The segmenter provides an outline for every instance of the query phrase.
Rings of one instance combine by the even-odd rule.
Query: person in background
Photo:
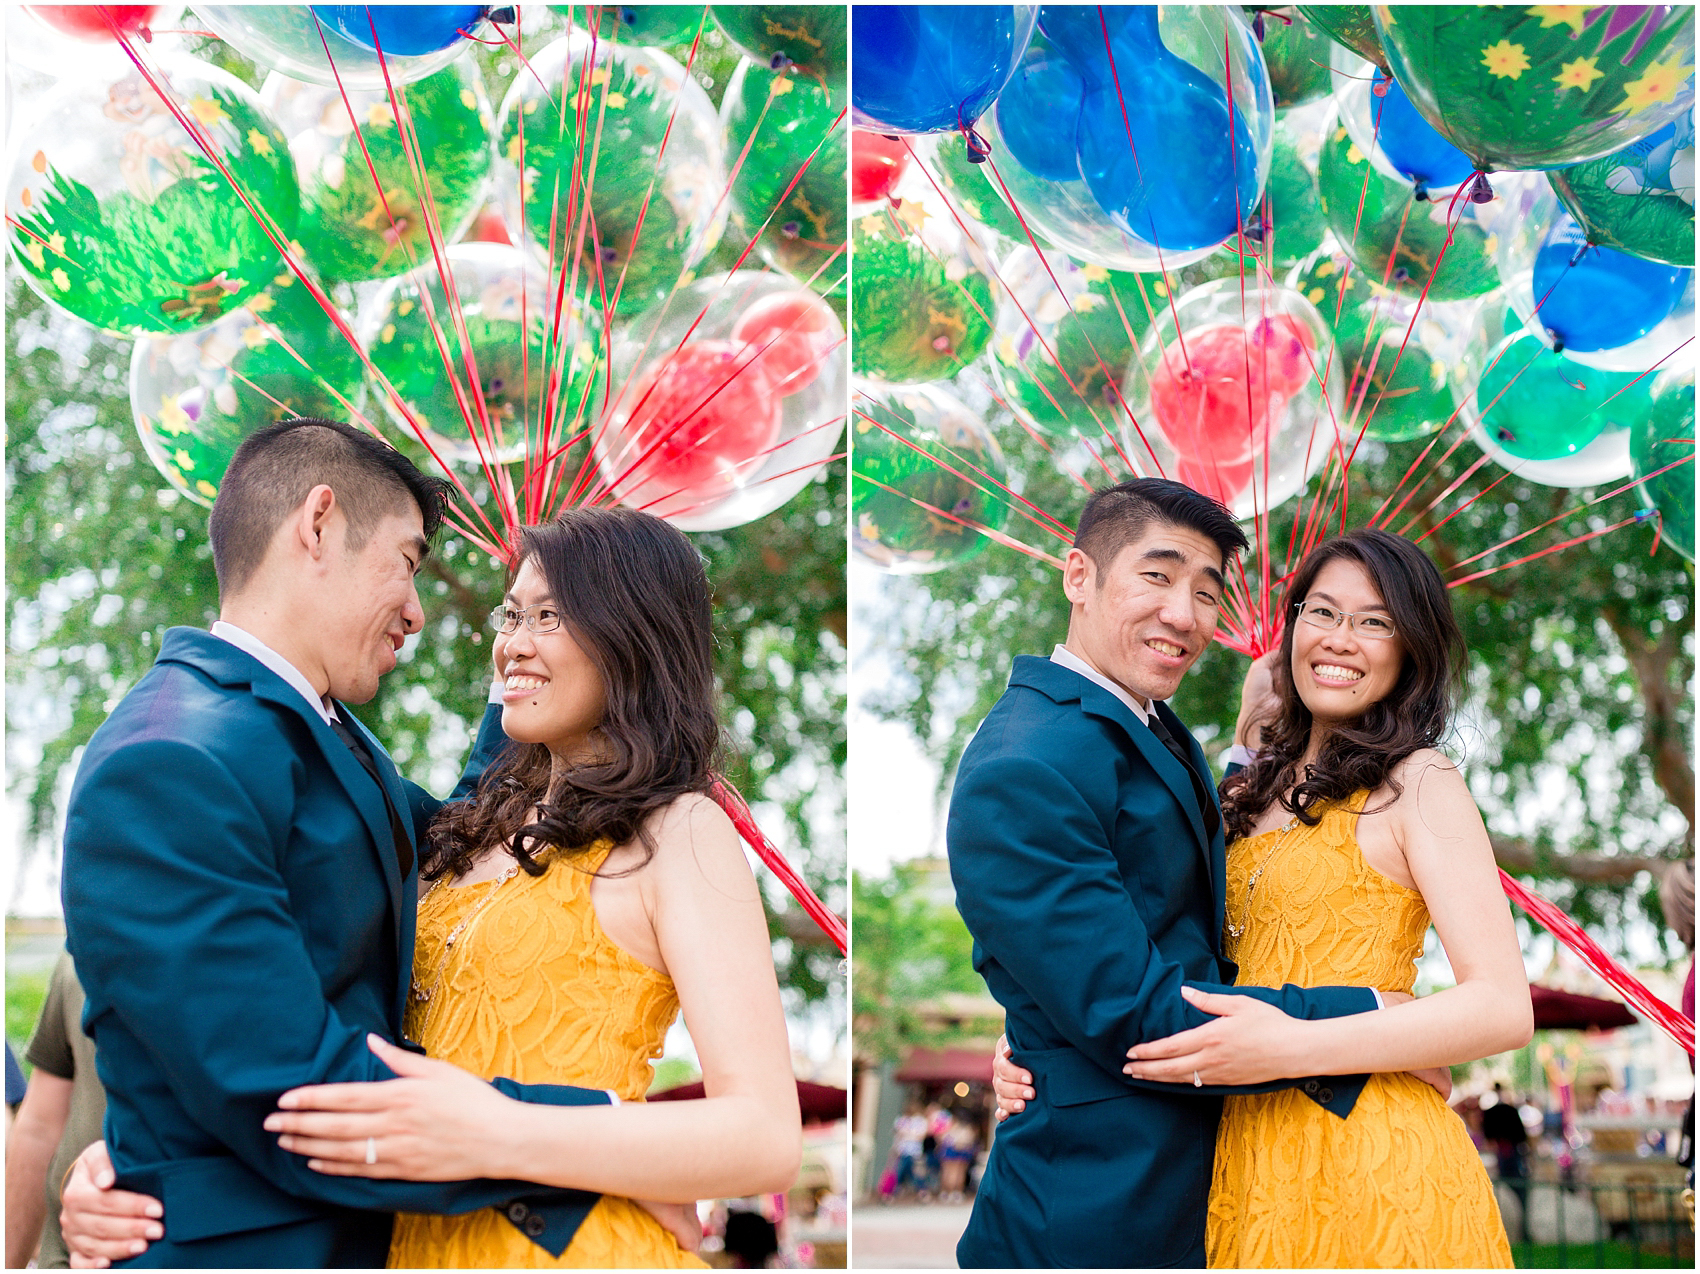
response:
[[[941,1139],[940,1201],[946,1203],[959,1203],[963,1201],[968,1173],[976,1153],[978,1144],[978,1133],[971,1119],[964,1112],[956,1112]]]
[[[8,1128],[10,1128],[10,1118],[23,1100],[26,1090],[26,1082],[9,1042],[6,1045],[6,1104],[8,1111]]]
[[[928,1122],[918,1105],[912,1104],[894,1122],[894,1149],[896,1156],[896,1178],[893,1195],[900,1196],[906,1187],[919,1190],[922,1184],[917,1166],[923,1161],[923,1143]]]
[[[1690,966],[1682,994],[1681,1011],[1692,1020],[1695,1012],[1694,921],[1695,874],[1693,860],[1689,859],[1675,864],[1666,870],[1661,878],[1659,892],[1666,921],[1690,952]],[[1685,1114],[1677,1158],[1678,1163],[1687,1170],[1686,1198],[1692,1220],[1694,1176],[1694,1100],[1692,1096]],[[1690,1069],[1694,1071],[1694,1057],[1690,1054]]]
[[[1498,1161],[1498,1174],[1500,1181],[1519,1182],[1526,1178],[1527,1172],[1524,1158],[1527,1142],[1527,1133],[1522,1121],[1518,1103],[1508,1096],[1500,1083],[1494,1083],[1495,1102],[1483,1111],[1481,1119],[1483,1138],[1493,1145]]]
[[[15,1134],[8,1144],[6,1162],[6,1268],[23,1268],[39,1245],[39,1268],[69,1268],[69,1255],[60,1230],[60,1184],[82,1149],[101,1138],[107,1098],[95,1071],[94,1044],[81,1027],[84,997],[70,954],[62,953],[53,971],[43,1009],[25,1054],[34,1068]]]
[[[732,1211],[727,1218],[724,1237],[724,1249],[731,1262],[731,1268],[755,1269],[768,1267],[780,1250],[775,1223],[755,1211]]]

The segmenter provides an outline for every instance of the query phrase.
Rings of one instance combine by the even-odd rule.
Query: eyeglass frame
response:
[[[1307,616],[1307,607],[1312,604],[1308,600],[1292,603],[1298,619],[1325,631],[1336,631],[1343,625],[1348,626],[1353,633],[1368,640],[1387,640],[1398,636],[1397,628],[1386,615],[1375,612],[1345,612],[1334,607],[1328,607],[1340,616],[1339,623],[1325,624]],[[1356,622],[1360,615],[1379,620],[1388,626],[1389,631],[1384,634],[1362,631]]]
[[[522,624],[532,635],[541,635],[558,631],[562,626],[563,620],[558,608],[553,602],[535,604],[529,607],[516,609],[504,604],[493,609],[487,617],[489,624],[500,635],[512,635],[518,632]],[[536,611],[542,609],[553,610],[555,615],[553,624],[546,628],[538,628]],[[507,617],[511,614],[518,617],[511,627],[507,624]]]

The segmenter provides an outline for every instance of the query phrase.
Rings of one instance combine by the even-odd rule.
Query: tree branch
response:
[[[1680,810],[1692,830],[1694,826],[1695,775],[1688,751],[1686,733],[1678,728],[1677,719],[1684,691],[1671,687],[1670,666],[1680,653],[1681,631],[1677,625],[1667,624],[1656,642],[1639,626],[1631,624],[1620,607],[1607,602],[1600,610],[1618,640],[1636,676],[1646,710],[1642,747],[1651,760],[1654,777],[1673,805]]]
[[[452,568],[446,560],[438,556],[428,556],[424,563],[427,573],[448,586],[448,601],[463,621],[478,629],[485,620],[486,604],[479,596]]]
[[[1658,877],[1678,859],[1665,857],[1560,855],[1540,854],[1527,841],[1490,834],[1490,840],[1496,859],[1501,867],[1512,874],[1541,872],[1564,876],[1585,885],[1621,885],[1629,883],[1639,872],[1647,871]]]

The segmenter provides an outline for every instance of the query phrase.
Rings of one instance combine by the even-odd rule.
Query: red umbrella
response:
[[[799,1080],[796,1083],[804,1123],[830,1123],[847,1119],[848,1097],[846,1089]],[[702,1099],[706,1096],[704,1084],[698,1081],[647,1095],[649,1102]]]
[[[1534,1024],[1537,1029],[1596,1029],[1605,1030],[1636,1025],[1639,1019],[1621,1002],[1580,995],[1531,984],[1530,990],[1534,1013]]]

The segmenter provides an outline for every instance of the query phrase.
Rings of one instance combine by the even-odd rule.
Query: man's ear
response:
[[[1078,605],[1084,602],[1087,591],[1095,584],[1096,567],[1090,556],[1078,548],[1071,548],[1065,557],[1063,568],[1063,579],[1065,596],[1073,604]]]
[[[292,519],[294,534],[303,549],[315,560],[321,560],[328,547],[328,534],[333,522],[342,516],[334,491],[327,484],[319,484],[312,488]]]

